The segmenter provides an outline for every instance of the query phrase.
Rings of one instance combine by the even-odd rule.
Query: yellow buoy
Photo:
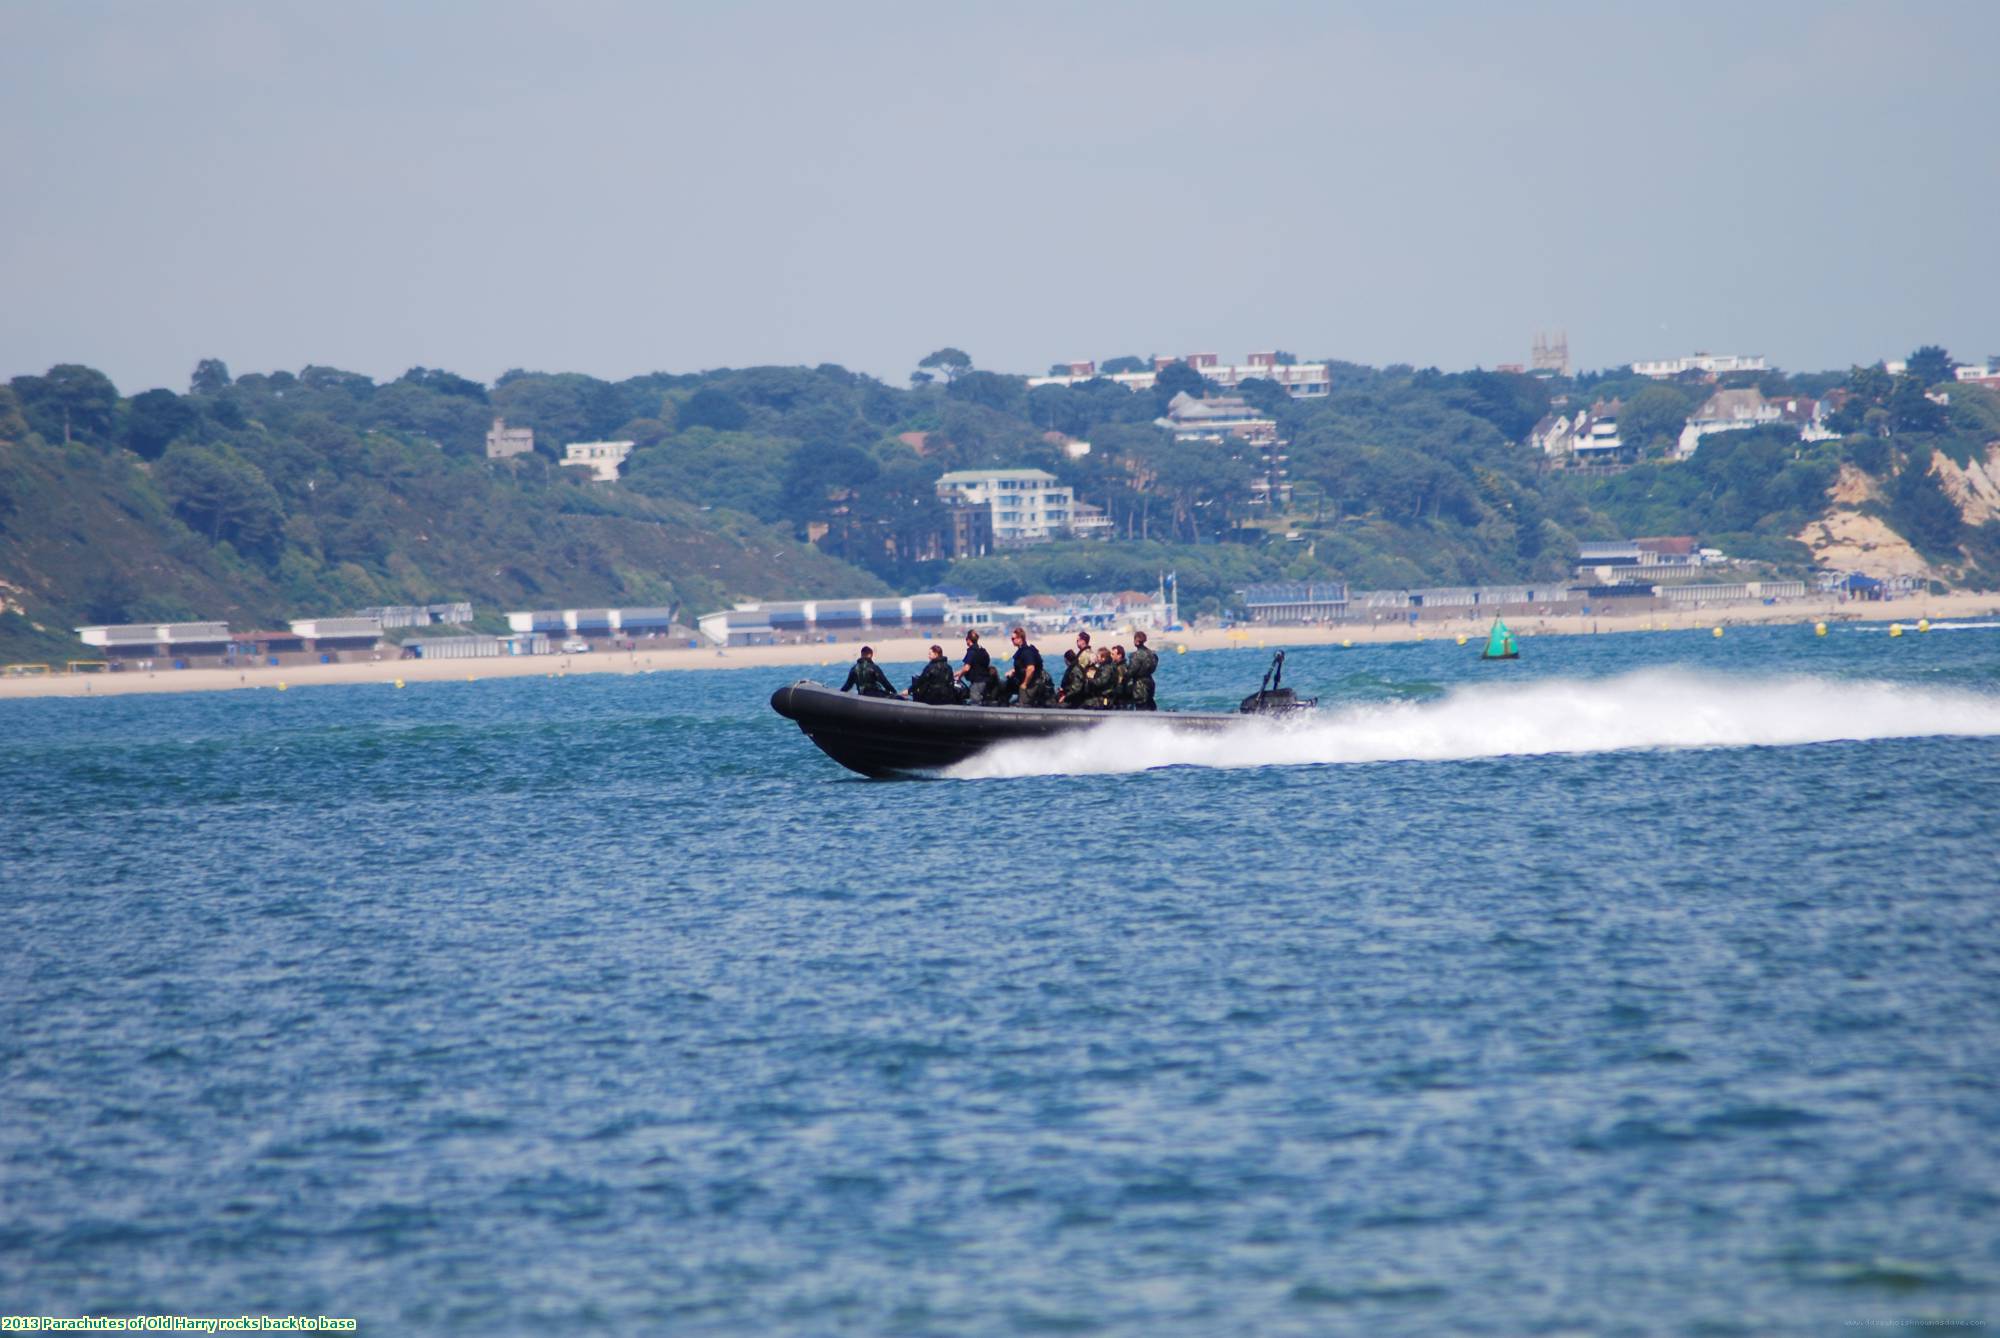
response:
[[[1175,649],[1177,654],[1184,654],[1188,653],[1188,647],[1184,644],[1176,644]]]
[[[1459,634],[1456,639],[1456,643],[1460,646],[1463,646],[1467,644],[1468,638],[1463,634]]]
[[[1343,639],[1340,645],[1344,648],[1351,648],[1353,644],[1351,639]]]
[[[1724,635],[1724,629],[1719,625],[1712,628],[1712,636],[1715,638],[1722,638]]]
[[[1930,625],[1926,617],[1925,619],[1920,619],[1916,629],[1921,633],[1927,633],[1930,629]]]
[[[287,690],[287,685],[284,681],[280,681],[277,685],[278,691],[283,691]]]
[[[1903,628],[1899,623],[1890,625],[1888,635],[1892,638],[1900,638],[1903,634]]]
[[[475,675],[468,673],[466,676],[466,682],[475,682]]]
[[[394,680],[394,686],[399,689],[403,688],[405,685],[403,679],[399,678]]]
[[[1815,622],[1814,629],[1816,637],[1825,637],[1828,633],[1827,624],[1823,622]]]

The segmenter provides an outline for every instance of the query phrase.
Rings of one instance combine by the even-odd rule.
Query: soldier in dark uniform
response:
[[[1052,707],[1055,703],[1055,682],[1042,662],[1039,651],[1030,645],[1027,649],[1034,652],[1034,672],[1026,681],[1021,693],[1021,703],[1026,706],[1040,708]]]
[[[930,656],[922,671],[911,681],[909,695],[912,700],[923,703],[942,705],[957,704],[957,695],[953,683],[953,674],[940,646],[934,645],[930,649]]]
[[[860,695],[870,697],[895,697],[899,696],[884,672],[872,660],[872,647],[863,646],[840,691],[857,690]]]
[[[1064,654],[1065,668],[1057,700],[1059,705],[1070,708],[1081,706],[1087,677],[1087,670],[1079,664],[1078,651],[1068,649]]]
[[[1047,676],[1038,648],[1029,643],[1024,628],[1017,626],[1011,631],[1010,638],[1014,647],[1012,670],[1000,684],[996,704],[1005,705],[1017,697],[1023,706],[1039,705],[1046,694]]]
[[[965,635],[966,649],[961,668],[954,676],[954,680],[963,681],[973,705],[985,704],[997,680],[990,655],[979,643],[977,630],[968,630]]]
[[[1088,670],[1084,689],[1082,705],[1090,709],[1109,709],[1112,704],[1111,695],[1115,686],[1115,672],[1109,648],[1100,648]]]
[[[1112,686],[1108,694],[1111,709],[1130,709],[1128,669],[1125,649],[1122,644],[1111,646]]]
[[[1130,709],[1149,711],[1156,709],[1154,676],[1158,663],[1158,656],[1147,646],[1147,632],[1134,631],[1135,647],[1127,658],[1127,692]]]

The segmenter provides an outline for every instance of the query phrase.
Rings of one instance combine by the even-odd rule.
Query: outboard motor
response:
[[[1243,700],[1239,707],[1239,713],[1250,714],[1282,715],[1313,709],[1317,703],[1317,698],[1300,699],[1293,690],[1281,686],[1285,652],[1278,650],[1257,691]]]

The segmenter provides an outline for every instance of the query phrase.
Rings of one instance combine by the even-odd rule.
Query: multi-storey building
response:
[[[1178,441],[1210,443],[1230,448],[1231,457],[1245,460],[1252,466],[1252,504],[1263,505],[1290,500],[1284,445],[1277,421],[1259,413],[1240,397],[1197,398],[1183,391],[1170,400],[1167,416],[1154,421]]]
[[[1954,370],[1954,376],[1957,381],[1996,389],[2000,389],[2000,357],[1990,357],[1975,364],[1961,365]]]
[[[565,447],[564,467],[588,467],[595,481],[610,482],[618,479],[622,465],[636,445],[634,441],[572,442]]]
[[[999,546],[1045,540],[1070,531],[1075,509],[1073,490],[1057,482],[1056,477],[1043,470],[1030,468],[951,471],[939,477],[936,487],[939,498],[952,506],[985,506],[991,514],[991,541]]]
[[[1530,433],[1529,444],[1559,464],[1598,465],[1626,462],[1632,455],[1619,431],[1617,417],[1623,403],[1615,399],[1608,402],[1599,399],[1587,409],[1544,417]]]
[[[507,427],[503,418],[496,417],[486,439],[486,454],[488,458],[497,459],[507,458],[532,452],[534,441],[533,429],[520,427],[512,428]]]
[[[1668,379],[1696,370],[1711,379],[1723,374],[1743,372],[1762,372],[1768,370],[1767,360],[1763,356],[1717,355],[1699,352],[1690,356],[1663,360],[1634,362],[1631,367],[1634,374],[1659,379]]]
[[[1192,353],[1179,357],[1154,357],[1152,370],[1108,374],[1101,377],[1136,391],[1153,388],[1160,372],[1177,361],[1184,362],[1208,380],[1231,389],[1250,379],[1265,379],[1281,385],[1295,398],[1323,397],[1331,392],[1331,374],[1328,364],[1284,362],[1276,351],[1250,353],[1242,364],[1222,364],[1217,353]],[[1067,373],[1028,378],[1029,386],[1080,384],[1100,377],[1095,361],[1069,362]]]

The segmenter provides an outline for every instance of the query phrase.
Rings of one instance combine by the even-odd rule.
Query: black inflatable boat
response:
[[[1249,718],[1279,716],[1310,709],[1317,699],[1300,699],[1280,685],[1283,655],[1280,651],[1258,691],[1245,699],[1237,712],[1157,712],[923,704],[897,698],[852,696],[807,679],[778,689],[771,698],[772,709],[797,724],[812,742],[840,765],[870,778],[886,778],[942,770],[999,744],[1067,735],[1111,725],[1184,731],[1211,731],[1239,727]]]

